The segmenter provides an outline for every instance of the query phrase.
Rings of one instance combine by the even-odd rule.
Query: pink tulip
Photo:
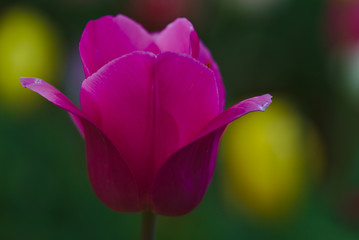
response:
[[[79,47],[86,77],[81,86],[81,110],[59,91],[41,79],[31,78],[21,78],[22,85],[38,93],[51,102],[69,112],[85,139],[86,143],[88,173],[91,184],[98,198],[107,206],[115,211],[128,212],[152,211],[157,214],[172,216],[187,214],[198,205],[206,192],[214,170],[220,138],[229,123],[247,113],[254,111],[264,111],[271,102],[271,96],[267,94],[245,100],[223,111],[225,98],[224,88],[217,65],[213,60],[209,51],[200,41],[191,23],[185,19],[177,19],[159,33],[151,34],[134,21],[122,15],[115,16],[106,16],[88,23],[83,33]]]

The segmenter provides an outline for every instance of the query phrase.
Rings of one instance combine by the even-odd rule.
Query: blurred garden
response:
[[[0,0],[0,240],[37,239],[140,239],[141,215],[137,213],[121,213],[110,210],[98,200],[89,183],[86,165],[85,143],[68,114],[36,94],[21,86],[19,77],[38,77],[55,86],[77,105],[80,105],[80,86],[85,77],[79,53],[79,41],[87,22],[108,15],[124,14],[143,25],[149,32],[158,32],[177,17],[185,17],[191,21],[200,38],[210,50],[220,69],[226,90],[226,108],[246,98],[269,93],[273,102],[264,113],[260,112],[251,113],[233,122],[223,136],[214,175],[207,193],[198,207],[184,216],[174,217],[158,216],[156,239],[264,239],[317,239],[350,240],[359,239],[359,1],[354,0],[102,0],[30,0]]]

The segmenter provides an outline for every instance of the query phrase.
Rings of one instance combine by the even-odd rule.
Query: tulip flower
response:
[[[271,96],[267,94],[245,100],[224,111],[225,93],[219,70],[209,51],[200,41],[191,23],[185,19],[177,19],[159,33],[150,34],[141,26],[132,20],[122,15],[115,16],[106,16],[88,23],[81,38],[79,47],[86,78],[82,84],[80,95],[81,109],[77,107],[59,91],[41,79],[31,78],[22,78],[21,82],[24,87],[35,91],[54,104],[68,111],[86,140],[87,165],[90,182],[97,197],[109,208],[121,212],[150,212],[161,215],[176,216],[188,213],[198,205],[206,192],[214,171],[220,138],[229,123],[247,113],[254,111],[264,111],[271,102]]]

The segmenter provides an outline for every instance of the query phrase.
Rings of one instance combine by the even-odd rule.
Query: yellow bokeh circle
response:
[[[54,28],[43,15],[35,11],[29,9],[16,7],[1,11],[0,20],[0,106],[9,108],[15,111],[25,111],[36,103],[39,97],[29,91],[22,88],[20,82],[20,77],[36,77],[44,79],[52,84],[57,77],[60,70],[60,46],[58,36]]]
[[[318,133],[313,126],[301,116],[289,102],[275,98],[272,104],[264,113],[260,112],[251,113],[232,123],[227,130],[223,138],[223,152],[225,174],[223,174],[226,194],[230,204],[234,204],[256,218],[267,219],[280,218],[289,214],[301,198],[304,192],[305,184],[314,173],[319,174],[323,158],[322,145]]]

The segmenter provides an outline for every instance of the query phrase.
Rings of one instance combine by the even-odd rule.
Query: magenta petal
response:
[[[136,212],[144,210],[140,206],[138,191],[137,185],[131,172],[120,154],[110,141],[98,129],[88,122],[84,122],[85,130],[87,160],[88,172],[91,185],[97,197],[108,207],[116,211],[125,212]]]
[[[82,118],[87,119],[87,117],[81,112],[79,108],[75,105],[64,95],[58,90],[54,87],[43,80],[42,79],[34,78],[21,78],[20,81],[24,88],[27,88],[39,94],[49,101],[61,108],[69,112],[70,113]]]
[[[218,115],[220,111],[219,106],[218,91],[215,78],[213,72],[199,62],[188,56],[170,52],[158,54],[154,76],[156,100],[155,104],[156,108],[156,115],[159,131],[155,138],[157,143],[156,147],[156,151],[160,151],[164,154],[156,154],[155,160],[157,170],[172,153],[187,144],[197,135],[202,128]],[[177,128],[178,136],[177,145],[172,145],[172,149],[168,148],[163,151],[163,143],[176,141],[173,137],[173,132],[168,129],[164,129],[163,126],[168,126],[166,119],[170,120],[169,116],[175,121]]]
[[[83,112],[96,122],[101,130],[111,141],[116,147],[133,173],[139,188],[140,197],[143,201],[146,190],[149,186],[153,170],[153,149],[154,143],[153,139],[154,129],[153,89],[152,87],[153,71],[156,55],[146,52],[135,52],[114,60],[103,67],[84,81],[81,90],[81,105]]]
[[[198,60],[207,66],[212,70],[213,70],[216,77],[219,94],[220,105],[220,109],[223,110],[225,105],[225,89],[220,72],[219,68],[217,64],[214,60],[210,52],[206,46],[201,42],[200,43],[200,48]]]
[[[223,112],[209,123],[201,132],[196,138],[196,140],[222,127],[227,126],[231,122],[246,114],[250,112],[257,111],[264,111],[271,104],[272,100],[271,99],[272,97],[269,93],[264,95],[250,98],[242,101],[231,107]]]
[[[134,179],[126,164],[117,150],[95,125],[92,124],[88,117],[81,112],[68,98],[55,88],[41,79],[31,78],[22,78],[21,82],[24,87],[32,90],[38,93],[51,102],[69,112],[73,116],[81,127],[85,136],[87,149],[87,154],[88,170],[91,183],[97,196],[109,207],[115,210],[122,211],[140,211],[137,187]]]
[[[80,110],[64,95],[54,87],[41,79],[35,78],[21,78],[21,83],[24,88],[32,89],[31,90],[38,93],[45,98],[54,104],[67,111],[68,111],[70,116],[80,132],[83,137],[84,133],[83,127],[81,121],[78,116],[87,119]]]
[[[181,53],[189,55],[196,59],[198,58],[199,50],[199,39],[197,34],[194,29],[193,25],[185,18],[178,18],[173,22],[166,26],[166,28],[159,33],[154,36],[155,40],[161,51],[162,52],[168,51]]]
[[[152,207],[155,213],[168,216],[174,216],[183,215],[191,211],[199,204],[205,193],[211,180],[215,166],[220,138],[225,128],[223,127],[199,139],[183,148],[170,157],[170,158],[162,167],[158,172],[154,180],[151,191],[152,201]]]
[[[155,53],[159,53],[160,51],[154,42],[151,35],[139,24],[124,15],[117,15],[116,17],[110,16],[106,16],[96,20],[90,21],[87,25],[82,35],[79,46],[82,61],[86,77],[92,74],[108,62],[116,58],[134,51],[141,50],[147,51]]]

